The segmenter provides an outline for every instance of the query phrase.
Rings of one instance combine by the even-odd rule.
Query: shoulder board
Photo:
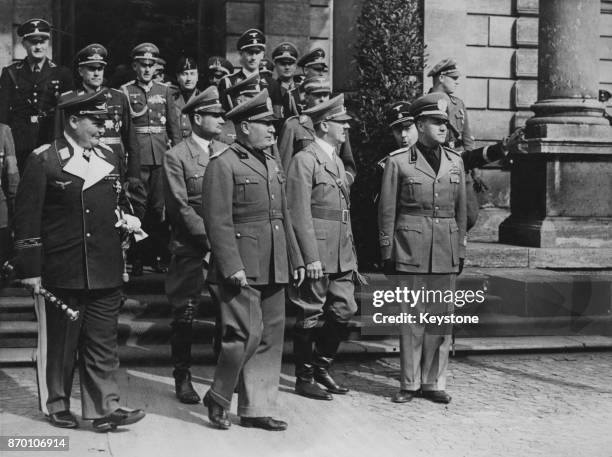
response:
[[[45,144],[38,147],[32,151],[32,154],[38,155],[43,152],[49,149],[52,146],[49,144]]]
[[[310,118],[306,115],[302,115],[304,114],[300,115],[299,116],[299,123],[301,124],[305,124],[309,122]]]
[[[461,153],[455,150],[445,146],[442,146],[442,149],[445,151],[449,152],[458,156],[459,157],[461,157]]]
[[[127,82],[121,86],[122,88],[125,87],[135,84],[135,80],[132,80]]]
[[[390,157],[403,153],[407,152],[411,149],[409,147],[405,147],[393,151],[390,153],[388,157]],[[383,159],[386,160],[386,159],[387,158]]]
[[[218,157],[222,154],[229,150],[230,148],[229,144],[227,147],[216,152],[210,156],[210,158],[211,160]]]
[[[377,166],[384,170],[386,163],[388,160],[390,156],[389,155],[384,157],[377,162]]]
[[[109,146],[104,143],[100,142],[98,144],[99,147],[108,150],[106,151],[114,152],[114,150]]]
[[[115,93],[118,94],[123,94],[123,92],[118,89],[114,88],[106,88],[109,94]]]
[[[24,65],[24,61],[22,60],[15,62],[7,66],[7,68],[9,68],[13,67],[16,69],[22,69]]]
[[[73,90],[69,90],[67,91],[66,91],[60,94],[60,96],[64,96],[68,94],[70,94],[78,91]]]

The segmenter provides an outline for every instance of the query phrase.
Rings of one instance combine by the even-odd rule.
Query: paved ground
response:
[[[287,432],[275,433],[241,428],[235,415],[232,430],[220,431],[209,428],[204,408],[200,405],[186,406],[175,401],[169,367],[124,367],[121,372],[123,399],[130,407],[145,407],[148,414],[144,420],[128,429],[110,434],[95,434],[87,423],[79,430],[66,432],[50,427],[37,410],[34,370],[29,368],[8,368],[0,370],[1,435],[69,435],[70,452],[5,452],[6,456],[34,455],[150,457],[155,456],[314,456],[318,457],[369,456],[496,456],[571,456],[612,457],[612,385],[611,380],[612,352],[587,353],[500,355],[471,355],[451,360],[449,390],[454,399],[449,406],[433,404],[421,398],[400,406],[390,403],[389,397],[397,387],[399,361],[396,357],[368,358],[362,356],[338,363],[335,371],[340,379],[354,388],[348,396],[335,398],[333,402],[316,402],[293,395],[292,368],[286,364],[281,381],[280,416],[291,424]],[[211,381],[213,366],[194,369],[198,390],[203,393]],[[74,405],[78,405],[78,391],[75,387]]]

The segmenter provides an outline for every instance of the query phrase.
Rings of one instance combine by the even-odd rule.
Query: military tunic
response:
[[[20,171],[23,172],[27,156],[37,147],[43,144],[48,143],[55,137],[54,127],[55,109],[59,95],[66,91],[74,89],[74,83],[70,70],[46,59],[39,71],[33,72],[27,59],[23,59],[4,68],[0,77],[0,123],[7,124],[11,128],[16,148],[16,154]]]
[[[391,154],[384,169],[378,214],[379,242],[383,261],[391,262],[397,276],[393,278],[400,286],[415,290],[427,290],[454,291],[456,274],[459,270],[460,259],[465,257],[466,241],[466,210],[464,170],[460,156],[452,150],[440,148],[440,168],[436,174],[416,145],[398,150]],[[445,388],[446,370],[451,339],[449,327],[427,325],[416,323],[402,325],[400,334],[401,356],[401,388],[408,390],[441,390]],[[402,302],[402,311],[418,315],[425,312],[444,315],[452,312],[453,303],[429,302],[420,301],[414,308]]]
[[[12,247],[12,243],[10,234],[11,218],[13,212],[15,195],[19,181],[19,175],[15,153],[15,148],[10,128],[4,124],[0,124],[0,263],[4,264],[10,254]]]
[[[186,139],[191,135],[192,129],[188,114],[182,113],[182,109],[189,100],[185,101],[180,89],[176,86],[171,86],[173,91],[172,96],[174,100],[174,105],[179,123],[180,134],[182,139]],[[200,92],[196,87],[192,94],[189,98],[190,100],[200,94]]]
[[[286,171],[293,156],[298,152],[306,148],[308,144],[313,143],[315,136],[315,131],[314,126],[310,117],[306,115],[301,115],[288,118],[283,127],[279,135],[278,146],[281,161]],[[356,168],[349,139],[347,133],[347,140],[340,146],[339,157],[343,163],[349,186],[353,184],[356,176]]]
[[[248,76],[243,69],[239,69],[239,70],[230,75],[223,77],[219,82],[218,87],[220,96],[220,100],[225,110],[228,111],[233,108],[234,104],[230,96],[226,93],[228,89],[239,82],[245,80]],[[280,117],[282,102],[279,83],[270,76],[265,76],[259,75],[259,90],[262,91],[267,89],[274,108],[275,114]]]
[[[42,276],[42,285],[80,313],[78,321],[71,321],[55,307],[37,298],[36,305],[39,327],[39,348],[37,363],[41,409],[48,414],[69,409],[76,350],[79,351],[81,398],[84,419],[93,419],[107,415],[119,407],[119,390],[115,376],[118,365],[117,346],[117,322],[120,305],[123,265],[120,234],[114,225],[117,221],[116,209],[128,210],[122,190],[123,168],[121,157],[105,146],[95,148],[87,162],[80,148],[62,138],[39,148],[30,155],[16,196],[15,231],[15,268],[20,279]]]
[[[242,416],[268,416],[277,396],[283,343],[285,286],[291,280],[290,271],[304,265],[294,236],[285,197],[285,174],[275,158],[268,154],[258,152],[265,165],[250,150],[235,142],[228,149],[212,158],[206,170],[203,185],[203,204],[204,222],[211,246],[212,256],[208,279],[212,296],[220,303],[223,338],[221,352],[210,394],[222,407],[229,409],[234,388],[239,385],[238,414]],[[226,282],[228,277],[241,270],[245,270],[249,285],[242,287]]]

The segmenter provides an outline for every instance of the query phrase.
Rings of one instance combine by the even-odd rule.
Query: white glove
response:
[[[122,227],[128,231],[129,233],[133,233],[135,238],[136,242],[140,241],[148,237],[148,234],[142,230],[141,225],[140,219],[132,215],[128,214],[121,214],[119,210],[115,210],[118,220],[114,227]]]

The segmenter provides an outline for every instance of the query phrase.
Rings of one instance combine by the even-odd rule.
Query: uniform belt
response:
[[[107,145],[116,144],[121,144],[121,138],[119,137],[101,137],[99,141]]]
[[[406,208],[404,207],[399,209],[399,214],[407,215],[420,216],[432,217],[443,218],[455,218],[455,213],[454,209],[438,209]]]
[[[159,126],[137,126],[133,128],[135,128],[135,132],[139,134],[156,134],[163,133],[166,131],[165,127]]]
[[[333,221],[337,221],[341,222],[345,224],[350,220],[350,214],[348,209],[340,210],[329,208],[315,206],[311,206],[311,213],[313,218],[328,220]]]
[[[283,220],[284,218],[282,212],[278,211],[271,211],[267,212],[257,212],[238,214],[240,215],[234,214],[233,217],[233,221],[235,224],[251,222],[273,220]]]

